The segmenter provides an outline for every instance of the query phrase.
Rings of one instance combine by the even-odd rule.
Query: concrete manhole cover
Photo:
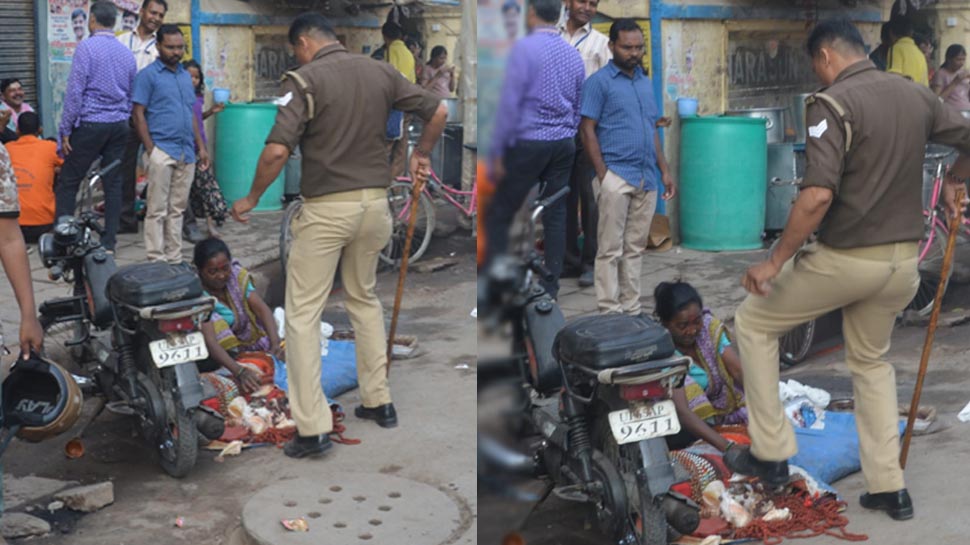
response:
[[[391,475],[346,473],[342,475],[310,480],[295,480],[278,483],[264,489],[249,500],[243,509],[242,524],[247,537],[256,545],[319,545],[325,543],[348,545],[441,545],[447,543],[461,523],[461,509],[448,495],[430,485]],[[295,519],[302,517],[308,522],[309,532],[289,532],[281,523],[281,519]]]

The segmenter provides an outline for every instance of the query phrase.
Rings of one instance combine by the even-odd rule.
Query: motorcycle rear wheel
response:
[[[594,422],[593,433],[594,448],[600,450],[618,474],[624,484],[628,510],[626,521],[632,522],[636,545],[668,545],[668,526],[665,515],[654,498],[647,496],[636,481],[635,472],[642,464],[639,452],[635,445],[618,445],[610,429],[607,413],[603,412]],[[617,539],[626,537],[629,524],[623,524],[623,532]]]
[[[183,408],[180,400],[172,396],[171,391],[178,392],[173,369],[163,369],[154,377],[162,379],[157,382],[140,373],[136,382],[142,396],[147,399],[145,418],[149,421],[146,431],[147,439],[157,453],[159,464],[166,473],[175,478],[185,477],[195,466],[198,453],[199,434],[191,414],[187,413]]]

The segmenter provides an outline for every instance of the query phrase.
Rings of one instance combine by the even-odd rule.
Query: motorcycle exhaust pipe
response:
[[[700,523],[699,508],[688,499],[675,493],[668,493],[661,502],[661,507],[669,524],[679,533],[685,535],[690,535],[697,529]]]
[[[538,474],[537,464],[532,457],[513,450],[507,447],[485,434],[478,434],[478,454],[481,462],[494,467],[507,474],[531,477]]]

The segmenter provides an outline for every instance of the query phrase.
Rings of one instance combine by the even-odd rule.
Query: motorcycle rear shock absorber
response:
[[[572,456],[579,461],[582,474],[580,476],[585,483],[593,481],[592,462],[592,445],[585,415],[582,407],[570,395],[563,395],[563,414],[568,430],[569,450]]]
[[[138,398],[138,390],[136,384],[136,371],[134,347],[125,334],[117,330],[117,327],[114,332],[113,339],[118,355],[119,372],[123,383],[127,390],[129,400],[134,400]]]

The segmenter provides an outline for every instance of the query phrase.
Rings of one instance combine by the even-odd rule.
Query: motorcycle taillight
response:
[[[195,329],[195,325],[191,316],[169,320],[160,320],[158,323],[158,328],[161,333],[170,333],[180,331],[191,331]]]
[[[625,400],[632,401],[647,399],[658,399],[667,397],[667,388],[659,381],[649,382],[649,383],[629,385],[620,385],[620,397]]]

